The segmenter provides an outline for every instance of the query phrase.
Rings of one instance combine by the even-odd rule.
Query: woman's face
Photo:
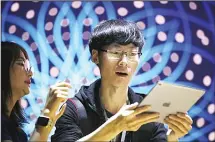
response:
[[[12,91],[13,94],[17,94],[18,95],[17,98],[18,99],[27,94],[29,94],[30,90],[31,78],[33,74],[31,70],[29,70],[29,64],[28,59],[26,59],[23,53],[24,52],[20,52],[20,56],[19,58],[15,60],[14,64],[11,64],[10,69],[10,79]]]

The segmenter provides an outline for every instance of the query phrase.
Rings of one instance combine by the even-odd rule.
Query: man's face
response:
[[[139,62],[138,47],[136,47],[131,43],[127,45],[121,45],[114,43],[110,45],[103,48],[98,55],[98,64],[99,66],[102,79],[102,81],[117,87],[118,86],[128,86],[129,83],[137,67]]]

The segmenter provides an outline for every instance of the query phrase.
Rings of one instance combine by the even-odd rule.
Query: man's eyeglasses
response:
[[[119,60],[123,55],[127,55],[126,56],[129,61],[137,61],[140,57],[142,54],[141,52],[130,52],[118,51],[114,51],[102,49],[99,49],[100,51],[108,53],[107,54],[108,58],[114,60]]]

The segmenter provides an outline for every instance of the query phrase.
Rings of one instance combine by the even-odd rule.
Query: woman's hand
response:
[[[42,112],[43,115],[50,117],[50,119],[54,122],[56,122],[59,117],[64,113],[66,106],[66,104],[63,104],[58,113],[58,109],[60,105],[61,104],[66,102],[68,98],[68,93],[71,86],[69,83],[65,82],[60,82],[50,87],[49,93],[47,97],[45,107],[43,111]]]
[[[116,128],[118,128],[120,132],[123,131],[136,131],[144,124],[146,124],[152,122],[156,122],[159,117],[159,113],[155,112],[146,112],[150,110],[150,106],[145,106],[137,107],[138,103],[133,103],[135,104],[127,105],[123,106],[117,114],[116,114],[111,118],[109,119],[114,119],[116,126]]]

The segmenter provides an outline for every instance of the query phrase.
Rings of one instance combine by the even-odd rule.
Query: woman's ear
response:
[[[98,65],[99,63],[98,50],[92,49],[92,58],[91,59],[94,63]]]

